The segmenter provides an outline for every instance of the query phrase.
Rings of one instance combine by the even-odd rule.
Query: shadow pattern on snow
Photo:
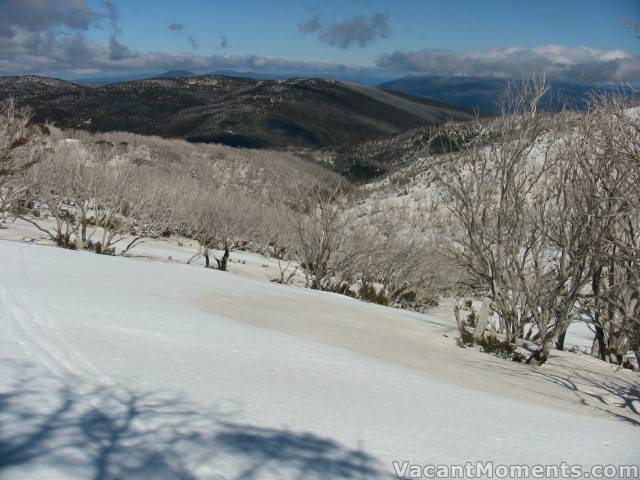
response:
[[[527,365],[512,365],[502,360],[497,360],[491,364],[483,365],[473,364],[478,368],[500,373],[506,376],[513,376],[517,378],[531,378],[559,386],[571,393],[577,402],[587,407],[601,412],[616,420],[624,422],[634,426],[640,426],[640,385],[637,381],[638,377],[636,373],[631,374],[628,379],[614,376],[603,378],[584,368],[568,365],[545,365],[541,367],[534,367]]]
[[[269,428],[234,422],[231,418],[239,413],[236,405],[219,405],[204,411],[183,398],[155,392],[134,392],[114,386],[89,387],[80,383],[70,385],[36,374],[34,365],[0,358],[3,371],[9,366],[18,373],[9,388],[0,389],[0,473],[29,476],[23,468],[41,467],[45,472],[59,472],[60,478],[91,478],[95,480],[128,479],[190,479],[203,478],[249,480],[267,478],[314,479],[357,479],[392,478],[376,459],[360,449],[350,449],[331,439],[306,432],[298,432],[283,428]]]

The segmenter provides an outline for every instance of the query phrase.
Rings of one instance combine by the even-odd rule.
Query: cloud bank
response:
[[[14,29],[32,33],[55,30],[64,26],[74,30],[86,30],[93,24],[98,22],[110,13],[95,12],[82,0],[3,0],[0,4],[0,35],[7,37]],[[110,9],[114,5],[108,4],[106,9]]]
[[[594,82],[615,82],[640,80],[640,58],[619,50],[606,51],[584,47],[573,48],[556,45],[544,45],[529,50],[515,47],[477,52],[463,53],[437,49],[427,49],[410,52],[398,51],[382,55],[375,63],[379,68],[426,74],[448,76],[484,76],[510,78],[537,73],[544,73],[551,78],[559,80],[573,80],[584,79]]]

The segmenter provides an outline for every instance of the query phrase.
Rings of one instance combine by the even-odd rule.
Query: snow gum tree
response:
[[[592,353],[603,360],[622,364],[626,351],[633,351],[640,365],[640,193],[637,186],[640,181],[640,118],[636,109],[628,109],[629,101],[623,95],[607,95],[596,98],[591,109],[577,129],[574,144],[575,159],[583,165],[584,174],[574,190],[582,193],[581,205],[590,206],[591,214],[603,224],[601,235],[593,241],[590,262],[591,285],[590,292],[583,299],[581,314],[586,316],[594,329],[595,335]]]
[[[549,165],[549,157],[545,154],[541,165],[532,164],[531,157],[543,129],[536,106],[546,90],[545,82],[524,82],[518,91],[510,90],[507,94],[502,115],[497,121],[496,139],[487,146],[474,145],[452,158],[450,167],[442,167],[436,176],[446,204],[456,221],[453,227],[454,246],[453,253],[459,263],[465,266],[479,287],[486,291],[494,310],[498,313],[502,332],[510,342],[521,335],[527,312],[522,293],[515,285],[518,264],[528,263],[527,252],[522,249],[530,225],[526,216],[530,193]]]
[[[19,107],[13,98],[8,98],[0,106],[0,220],[5,221],[6,214],[14,206],[14,202],[27,190],[31,187],[27,173],[29,169],[44,159],[49,149],[49,128],[45,125],[32,122],[32,111],[26,107]]]

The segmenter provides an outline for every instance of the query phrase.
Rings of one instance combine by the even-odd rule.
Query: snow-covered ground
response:
[[[112,257],[0,239],[0,479],[282,479],[393,478],[392,460],[423,464],[455,464],[478,460],[514,464],[609,464],[637,462],[640,433],[639,374],[620,370],[581,354],[556,352],[547,366],[536,369],[457,347],[449,308],[442,307],[427,316],[359,302],[343,296],[269,283],[278,269],[266,259],[252,254],[233,254],[235,275],[177,262],[189,257],[189,248],[159,243],[146,246],[157,259]]]

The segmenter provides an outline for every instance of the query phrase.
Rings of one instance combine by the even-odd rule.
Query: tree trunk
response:
[[[591,352],[592,356],[599,358],[601,360],[606,361],[606,348],[604,330],[601,324],[601,318],[599,306],[600,282],[603,267],[599,266],[596,271],[593,272],[592,277],[592,289],[594,297],[595,306],[594,311],[594,315],[595,337]]]
[[[205,259],[205,268],[209,268],[210,266],[210,262],[209,249],[205,247],[203,255]]]
[[[222,258],[220,259],[215,258],[218,265],[219,270],[223,271],[227,271],[227,264],[229,257],[230,254],[229,249],[227,244],[225,244],[224,254]]]
[[[600,325],[595,325],[595,336],[591,354],[601,360],[606,361],[606,346],[605,339],[604,330]]]
[[[609,332],[609,345],[607,350],[609,358],[609,362],[618,365],[622,365],[625,355],[628,350],[628,347],[624,333],[617,328],[613,329],[612,327]]]
[[[623,362],[623,355],[617,352],[614,351],[609,353],[609,362],[620,366]]]
[[[82,248],[86,248],[87,246],[87,223],[86,219],[83,218],[81,225],[81,244]]]
[[[496,339],[498,335],[498,331],[497,330],[494,322],[491,322],[490,335],[491,338],[495,340]]]
[[[561,351],[565,350],[564,349],[564,345],[566,334],[566,330],[561,334],[560,334],[557,341],[556,342],[556,348]]]
[[[473,335],[474,342],[477,343],[484,338],[484,334],[486,327],[487,321],[489,317],[490,309],[490,299],[486,297],[483,300],[482,306],[480,310]]]
[[[529,328],[527,333],[524,337],[525,340],[530,341],[534,331],[535,325],[536,324],[532,324]]]
[[[516,338],[523,338],[524,334],[524,325],[521,320],[517,325],[516,328],[514,336]]]
[[[460,306],[457,302],[454,306],[454,313],[458,329],[461,333],[464,331],[465,327],[460,315]]]
[[[550,352],[551,346],[553,343],[553,338],[545,340],[541,347],[536,351],[527,359],[526,363],[536,366],[540,366],[544,364],[548,360]]]

